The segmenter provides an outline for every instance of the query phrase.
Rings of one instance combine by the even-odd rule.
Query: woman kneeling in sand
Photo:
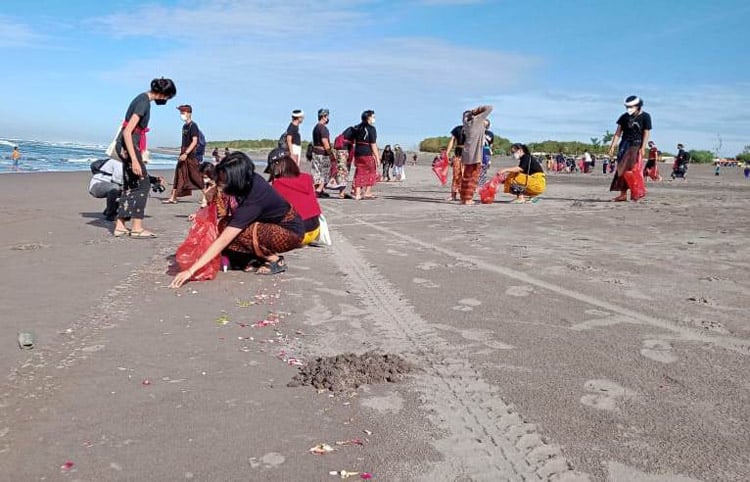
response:
[[[223,159],[216,167],[216,176],[222,192],[215,198],[219,219],[219,236],[190,268],[181,272],[175,277],[170,286],[176,289],[193,277],[194,273],[220,254],[226,255],[233,265],[243,266],[247,272],[255,264],[259,264],[256,274],[276,274],[286,271],[285,259],[280,254],[300,247],[305,233],[303,222],[296,212],[267,181],[254,172],[254,164],[243,152],[234,152]]]
[[[528,147],[523,144],[516,143],[511,146],[511,150],[513,157],[520,162],[517,167],[504,168],[497,173],[502,177],[505,176],[504,187],[504,192],[516,195],[515,203],[523,203],[529,201],[533,202],[535,198],[543,193],[546,189],[546,179],[543,168],[540,162],[530,154]]]

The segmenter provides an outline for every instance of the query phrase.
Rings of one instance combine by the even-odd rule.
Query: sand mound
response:
[[[338,355],[330,357],[320,357],[300,368],[298,373],[287,386],[293,387],[310,385],[318,389],[327,389],[333,391],[344,391],[357,388],[362,385],[389,382],[395,383],[403,379],[403,375],[411,371],[412,367],[401,356],[390,354],[378,354],[371,351],[360,355],[351,353]]]

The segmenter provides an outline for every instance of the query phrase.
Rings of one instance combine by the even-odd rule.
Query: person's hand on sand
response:
[[[178,288],[180,287],[192,278],[193,274],[191,270],[186,270],[177,274],[171,283],[169,288]]]

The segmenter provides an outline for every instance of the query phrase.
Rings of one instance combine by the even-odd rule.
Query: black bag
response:
[[[308,161],[312,161],[313,157],[313,145],[311,141],[310,143],[308,143],[305,156]]]
[[[280,137],[278,141],[277,146],[278,148],[286,150],[287,148],[287,143],[286,141],[287,133],[285,130],[284,132]]]
[[[93,174],[97,174],[101,172],[101,167],[110,159],[106,158],[103,158],[105,159],[99,159],[95,161],[93,161],[90,165],[90,169],[92,173]]]

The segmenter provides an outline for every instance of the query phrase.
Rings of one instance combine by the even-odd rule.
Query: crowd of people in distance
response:
[[[213,149],[211,162],[203,162],[206,145],[205,137],[192,118],[192,106],[184,104],[177,107],[183,122],[181,147],[170,194],[162,203],[171,204],[197,190],[202,193],[201,208],[216,209],[218,234],[199,257],[174,278],[172,286],[178,288],[219,255],[227,259],[231,267],[261,274],[277,274],[286,271],[285,253],[317,241],[326,229],[319,199],[331,197],[326,191],[338,192],[338,197],[359,200],[376,199],[372,188],[379,182],[404,181],[408,155],[398,144],[379,150],[374,110],[364,110],[358,122],[335,137],[329,132],[330,111],[319,108],[309,147],[303,155],[300,129],[306,116],[301,109],[292,111],[290,121],[276,148],[268,156],[266,169],[267,179],[255,171],[255,164],[244,152]],[[515,197],[513,203],[536,202],[547,189],[547,172],[562,172],[577,169],[561,154],[541,158],[532,154],[526,144],[516,143],[509,149],[517,164],[491,172],[494,138],[489,119],[494,107],[483,105],[463,112],[460,123],[451,130],[448,144],[439,155],[452,170],[448,200],[471,206],[479,187],[502,184],[503,192]],[[160,78],[152,81],[149,90],[135,97],[126,110],[121,132],[115,142],[116,160],[109,159],[99,165],[90,186],[91,195],[106,198],[105,217],[114,221],[113,236],[139,239],[157,237],[143,223],[150,189],[164,191],[164,179],[149,176],[144,156],[152,103],[163,105],[176,96],[176,86],[171,79]],[[658,168],[659,150],[651,139],[652,121],[638,96],[628,96],[624,102],[626,111],[616,120],[616,128],[602,170],[613,174],[610,190],[618,194],[612,201],[637,201],[646,195],[645,179],[661,181]],[[673,170],[672,178],[685,178],[690,157],[680,143]],[[592,172],[597,158],[585,151],[578,169],[584,173]],[[303,156],[309,163],[309,174],[299,169]],[[411,162],[416,165],[416,153]]]

